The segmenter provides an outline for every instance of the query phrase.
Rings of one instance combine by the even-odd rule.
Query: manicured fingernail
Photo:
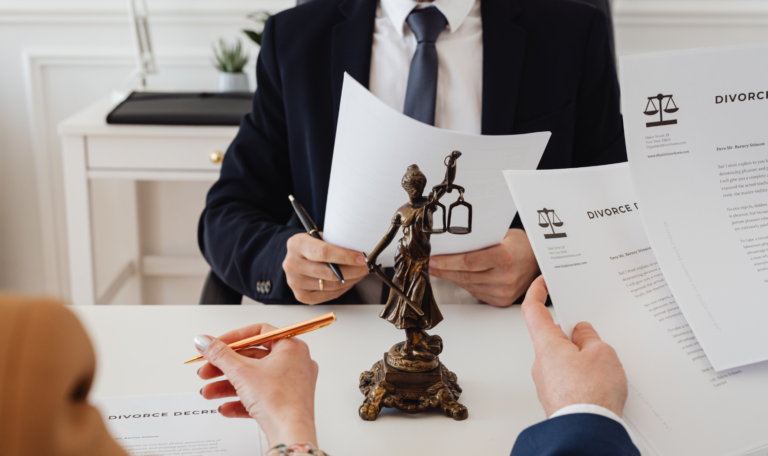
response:
[[[437,267],[437,261],[433,259],[431,259],[429,265],[432,267]]]
[[[199,393],[202,397],[203,393],[203,388],[201,388],[199,392]]]
[[[204,335],[199,335],[194,338],[194,343],[197,348],[202,352],[204,352],[212,342],[210,338]]]
[[[365,259],[363,256],[358,256],[356,259],[356,263],[359,264],[366,264]]]
[[[219,406],[217,410],[219,414],[220,412],[221,414],[221,406]]]
[[[197,370],[197,375],[199,376],[200,375],[200,371],[202,368],[202,367]]]

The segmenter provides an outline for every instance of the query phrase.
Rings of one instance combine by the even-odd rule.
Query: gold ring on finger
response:
[[[320,279],[318,280],[319,284],[319,290],[322,292],[324,289],[324,283],[323,279]]]

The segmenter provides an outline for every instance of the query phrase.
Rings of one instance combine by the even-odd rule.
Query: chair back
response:
[[[204,305],[237,305],[242,304],[243,295],[232,288],[225,283],[211,270],[206,278],[201,295],[199,304]]]

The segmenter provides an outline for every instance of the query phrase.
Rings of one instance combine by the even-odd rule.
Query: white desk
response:
[[[332,455],[341,456],[363,453],[369,456],[416,455],[508,455],[518,434],[527,427],[545,418],[529,372],[535,356],[519,306],[503,309],[482,305],[441,305],[445,319],[432,333],[442,336],[445,346],[441,359],[458,377],[463,393],[459,399],[470,411],[466,421],[454,421],[438,412],[411,415],[385,408],[375,422],[365,422],[358,417],[358,410],[364,398],[358,388],[359,374],[371,367],[395,343],[404,339],[404,333],[378,317],[380,306],[85,306],[72,308],[84,323],[96,348],[99,365],[92,395],[101,397],[189,392],[197,392],[204,384],[195,374],[200,364],[184,365],[182,361],[195,354],[192,338],[199,334],[217,335],[251,323],[267,322],[279,327],[332,311],[337,313],[338,321],[329,327],[303,336],[320,368],[316,397],[316,418],[320,446]]]
[[[238,127],[194,126],[108,125],[105,117],[114,108],[110,100],[101,100],[61,123],[59,127],[62,143],[62,157],[64,174],[71,296],[73,304],[108,304],[130,278],[136,278],[140,297],[142,275],[204,275],[209,268],[201,255],[189,257],[144,256],[139,243],[135,182],[143,180],[156,181],[214,181],[218,178],[221,158],[237,132]],[[118,262],[116,266],[104,265],[97,271],[94,248],[93,217],[89,183],[95,179],[123,180],[127,184],[120,202],[121,218],[112,229],[120,232],[122,238],[110,242],[114,250],[108,257]],[[102,273],[101,284],[97,286],[96,273]]]

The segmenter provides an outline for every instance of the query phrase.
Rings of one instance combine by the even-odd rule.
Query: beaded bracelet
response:
[[[303,443],[301,444],[293,444],[289,446],[281,444],[274,447],[267,452],[267,456],[308,456],[312,455],[317,456],[330,456],[321,450],[315,448],[313,444],[309,443]]]

